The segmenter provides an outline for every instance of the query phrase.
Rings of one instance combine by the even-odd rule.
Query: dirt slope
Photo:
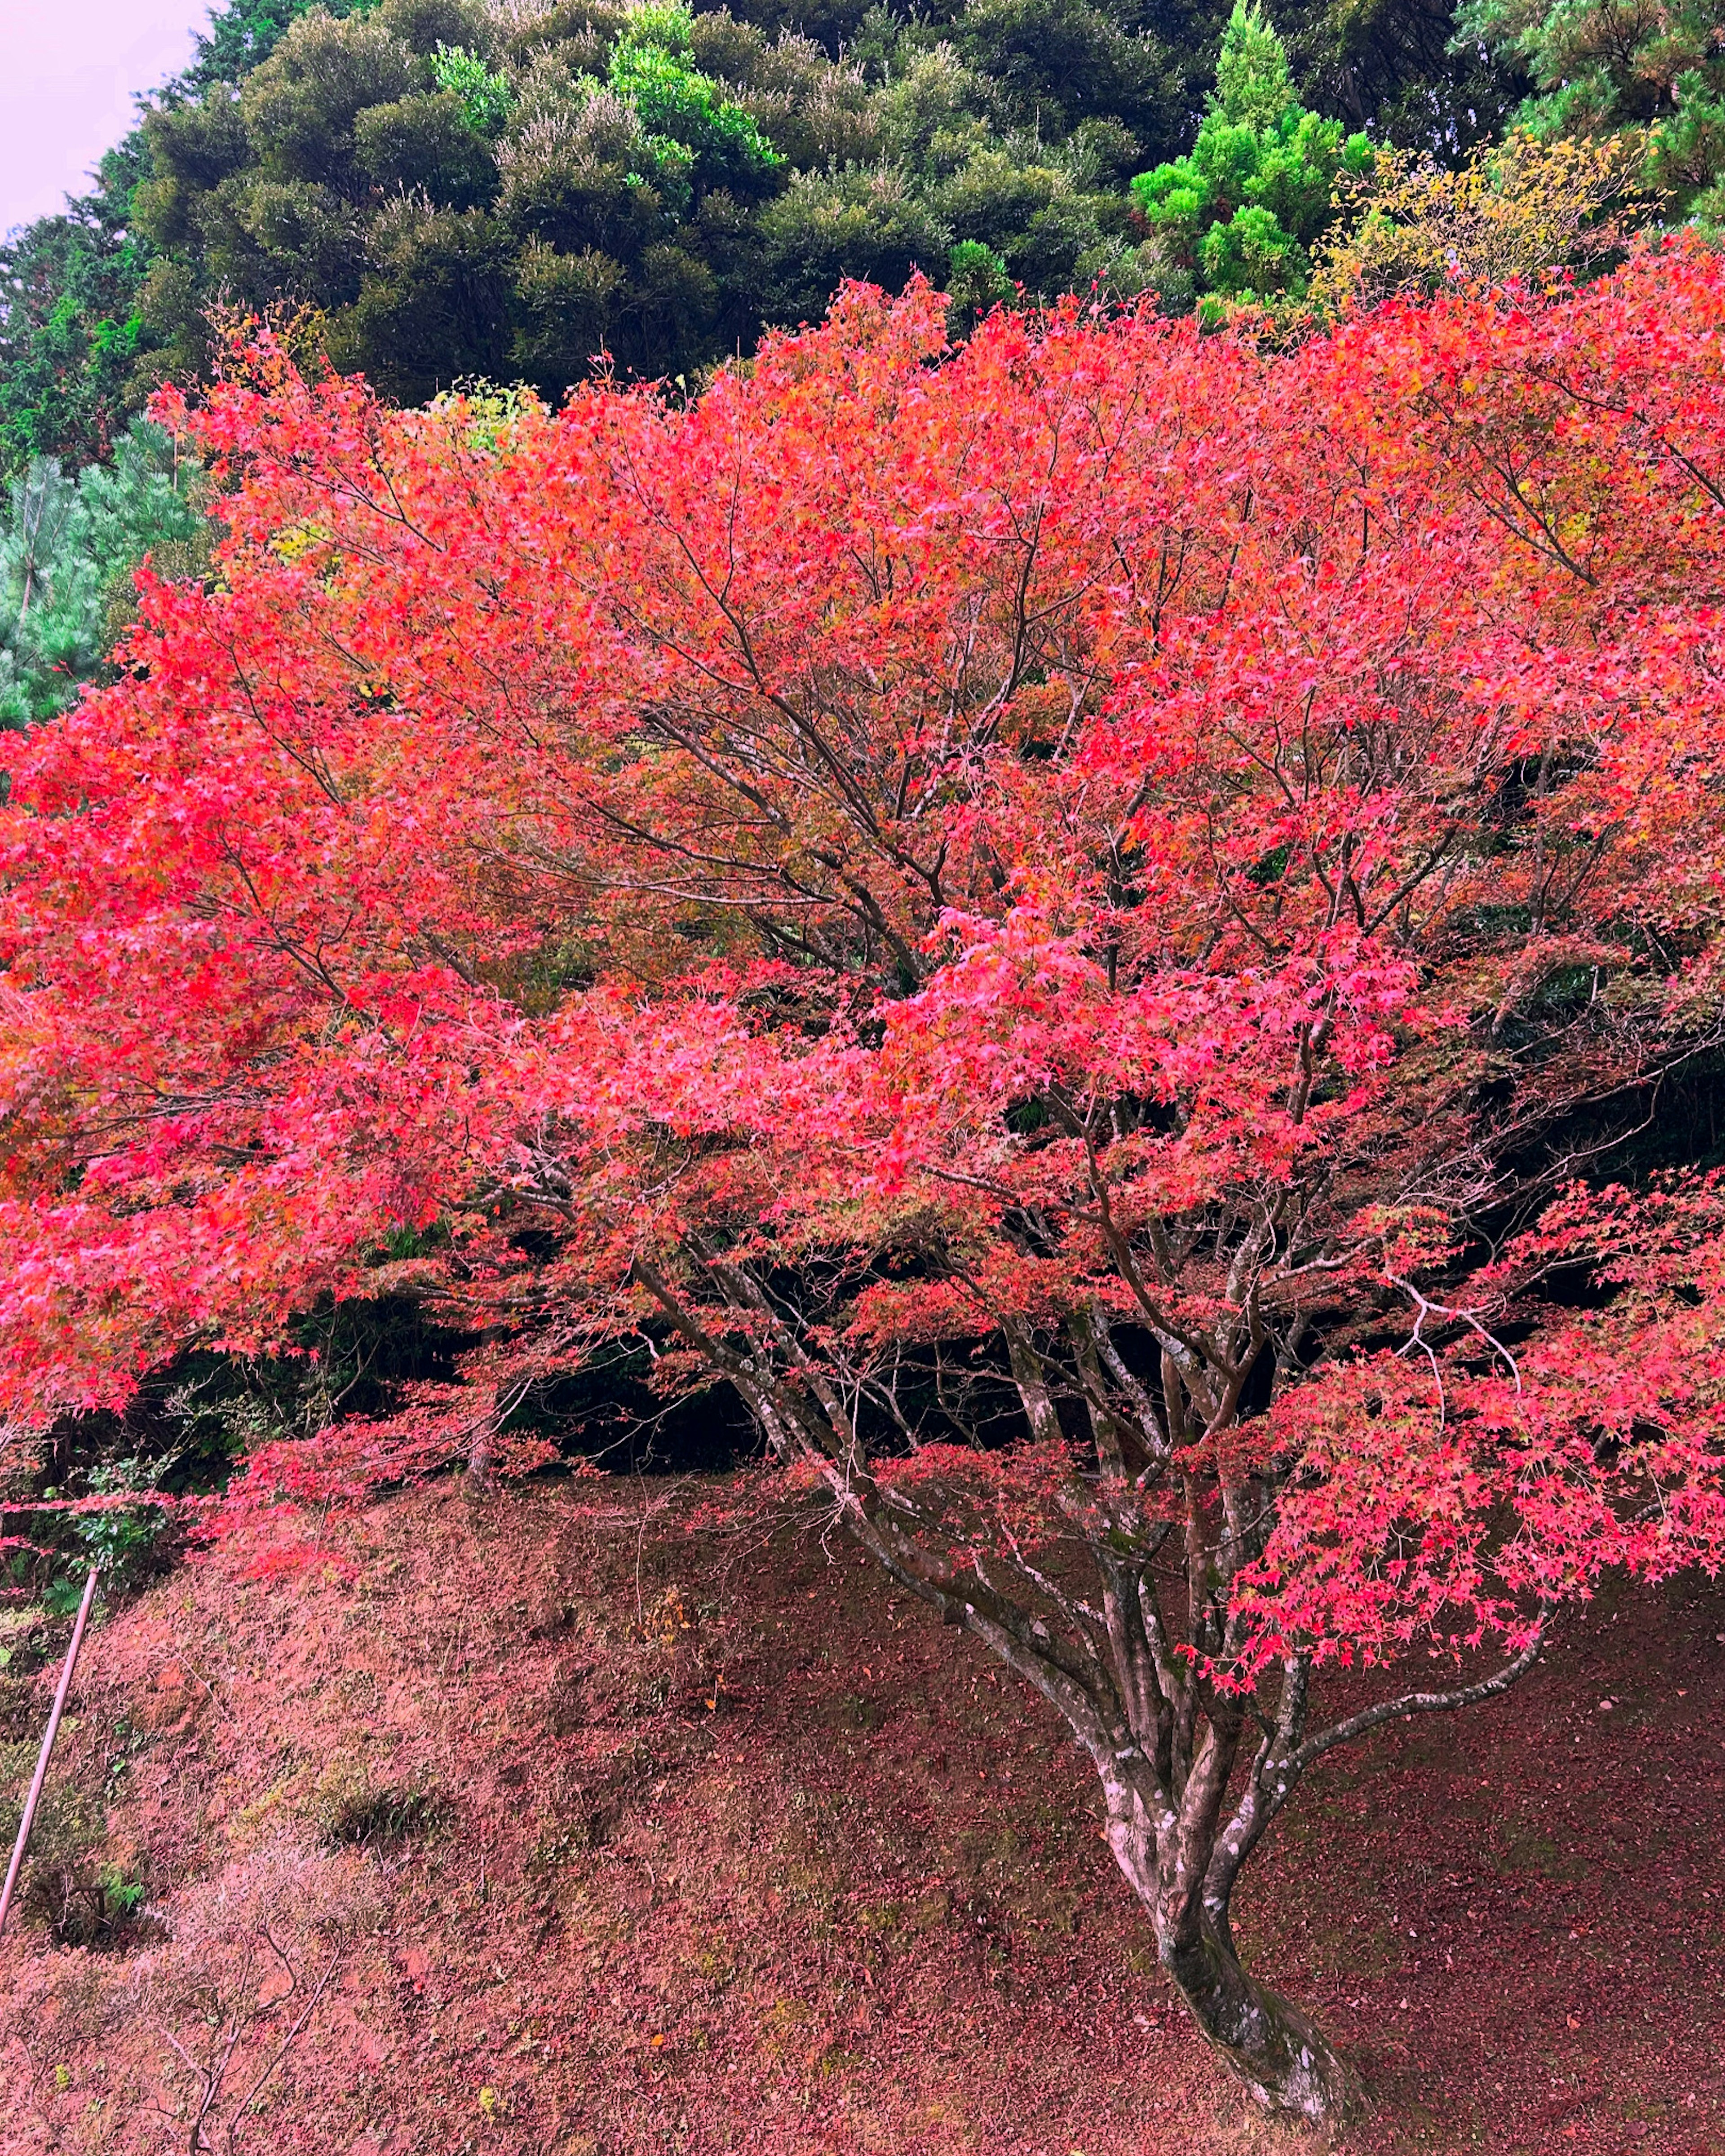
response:
[[[1242,2115],[1167,1999],[1147,1939],[1099,1839],[1086,1768],[1047,1712],[836,1547],[795,1533],[689,1536],[678,1524],[690,1498],[659,1486],[576,1486],[474,1500],[450,1486],[375,1507],[353,1536],[353,1576],[244,1582],[207,1563],[179,1568],[93,1635],[28,1922],[0,1944],[0,2147],[6,2151],[261,2151],[606,2153],[985,2151],[991,2156],[1191,2156],[1276,2143]],[[1367,2075],[1378,2103],[1359,2150],[1725,2153],[1725,1592],[1688,1589],[1594,1605],[1532,1681],[1531,1729],[1490,1708],[1451,1727],[1399,1732],[1328,1766],[1243,1893],[1243,1941],[1257,1966],[1320,2010]],[[9,1686],[14,1773],[47,1698],[41,1678]],[[1637,1668],[1675,1666],[1683,1696],[1662,1705]]]

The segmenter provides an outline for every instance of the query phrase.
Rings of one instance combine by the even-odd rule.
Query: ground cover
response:
[[[987,2152],[987,2156],[1170,2156],[1303,2145],[1244,2113],[1156,1969],[1150,1937],[1101,1839],[1094,1779],[1052,1714],[838,1544],[795,1527],[689,1533],[701,1485],[573,1483],[471,1496],[453,1481],[377,1505],[351,1528],[351,1573],[237,1580],[238,1556],[177,1568],[93,1635],[26,1922],[0,1944],[0,2110],[9,2152],[194,2149],[287,2150],[408,2152]],[[1574,1615],[1507,1714],[1394,1728],[1322,1763],[1248,1876],[1239,1917],[1251,1964],[1313,2005],[1368,2082],[1375,2109],[1348,2146],[1368,2151],[1725,2151],[1725,1589],[1685,1580],[1600,1599]],[[23,1769],[40,1719],[51,1635],[14,1634],[0,1707],[6,1770]]]

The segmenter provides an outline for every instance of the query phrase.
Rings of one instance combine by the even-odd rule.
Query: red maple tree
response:
[[[1725,1553],[1725,1185],[1692,1168],[1693,1105],[1718,1066],[1725,745],[1718,594],[1725,557],[1725,268],[1685,244],[1571,295],[1401,305],[1286,355],[1140,316],[997,318],[951,353],[937,295],[847,290],[820,331],[776,341],[685,407],[601,386],[558,413],[498,397],[391,413],[355,382],[303,380],[261,336],[198,408],[161,402],[221,475],[228,535],[211,589],[149,583],[121,680],[7,751],[0,921],[8,1146],[0,1215],[0,1404],[18,1422],[112,1404],[190,1343],[256,1350],[314,1299],[413,1288],[476,1337],[464,1386],[255,1456],[226,1517],[247,1522],[279,1496],[361,1488],[467,1452],[491,1469],[543,1456],[511,1437],[513,1406],[608,1339],[646,1337],[665,1387],[734,1387],[775,1462],[911,1591],[1028,1679],[1066,1718],[1100,1775],[1107,1839],[1202,2033],[1258,2101],[1313,2119],[1351,2104],[1352,2076],[1310,2019],[1241,1968],[1228,1917],[1238,1872],[1317,1758],[1384,1721],[1502,1695],[1535,1661],[1551,1613],[1615,1567],[1651,1578]]]

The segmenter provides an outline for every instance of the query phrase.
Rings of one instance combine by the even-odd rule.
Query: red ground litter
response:
[[[1142,1923],[1100,1839],[1089,1768],[1045,1707],[845,1551],[797,1532],[691,1537],[677,1523],[687,1492],[536,1491],[473,1500],[449,1486],[376,1507],[355,1537],[356,1577],[246,1582],[209,1563],[180,1568],[92,1635],[57,1774],[60,1827],[38,1868],[36,1917],[0,1942],[0,2148],[14,2152],[228,2149],[624,2156],[624,2152],[984,2152],[994,2156],[1164,2156],[1299,2144],[1245,2116],[1166,1993]],[[1320,1769],[1240,1892],[1240,1931],[1250,1964],[1317,2010],[1368,2080],[1376,2109],[1350,2148],[1725,2156],[1725,1591],[1692,1584],[1603,1600],[1575,1618],[1514,1703],[1388,1733]],[[58,1876],[142,1882],[143,1909],[90,1945],[57,1946],[42,1923]],[[52,1672],[10,1686],[8,1772],[33,1751]]]

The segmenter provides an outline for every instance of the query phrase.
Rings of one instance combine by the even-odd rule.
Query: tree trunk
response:
[[[1185,1941],[1167,1937],[1159,1941],[1159,1958],[1208,2043],[1237,2082],[1255,2102],[1271,2112],[1316,2124],[1343,2120],[1359,2109],[1363,2097],[1354,2075],[1302,2010],[1245,1972],[1224,1923],[1219,1928],[1205,1919]]]
[[[1160,1850],[1141,1808],[1122,1791],[1110,1793],[1125,1802],[1111,1803],[1107,1836],[1121,1869],[1152,1917],[1161,1964],[1207,2042],[1246,2094],[1271,2113],[1316,2125],[1343,2122],[1363,2108],[1363,2092],[1353,2073],[1304,2011],[1250,1976],[1243,1968],[1232,1939],[1226,1905],[1202,1902],[1191,1883],[1210,1852],[1197,1851],[1176,1830]]]
[[[467,1472],[470,1486],[476,1491],[487,1491],[490,1488],[502,1404],[497,1386],[492,1383],[490,1410],[476,1421],[470,1433]],[[480,1337],[482,1348],[493,1347],[504,1337],[504,1327],[491,1327],[483,1329]]]

